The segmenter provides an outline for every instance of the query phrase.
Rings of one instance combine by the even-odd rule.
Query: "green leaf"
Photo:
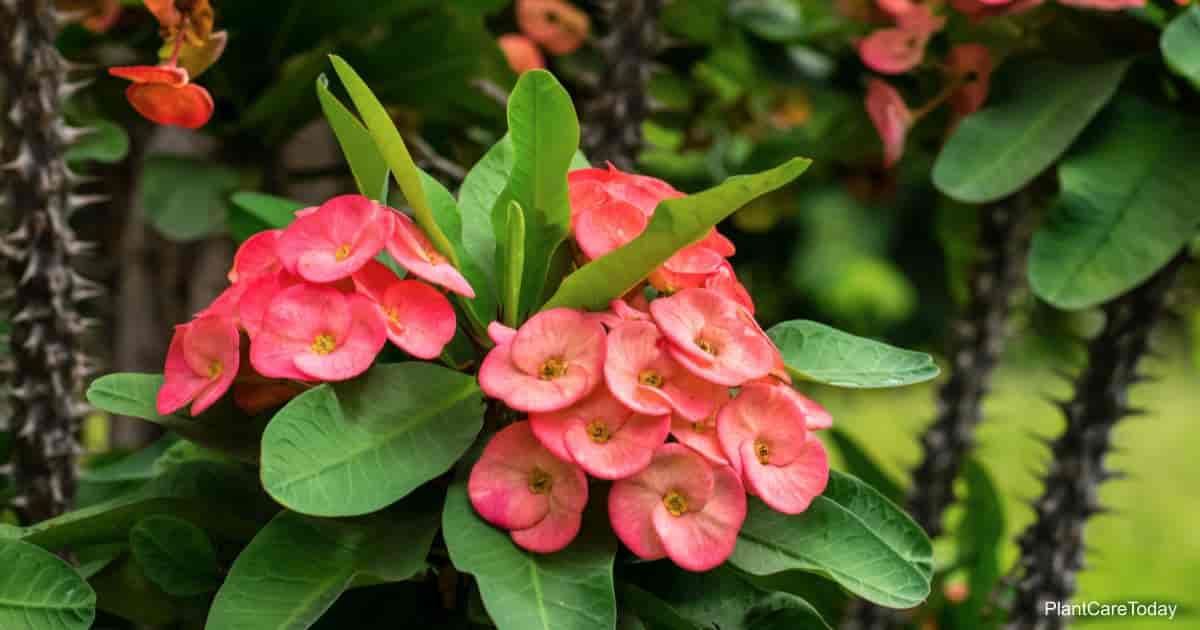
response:
[[[329,90],[327,77],[323,74],[316,80],[316,90],[320,104],[326,118],[336,137],[353,175],[360,193],[379,202],[387,203],[387,195],[389,170],[371,135],[358,119]]]
[[[233,204],[266,224],[272,229],[284,228],[294,220],[296,211],[304,208],[307,204],[276,196],[254,192],[237,192],[230,197]]]
[[[113,164],[124,160],[128,153],[130,144],[129,136],[123,127],[109,120],[86,121],[85,126],[92,129],[91,133],[85,135],[69,147],[65,155],[66,159],[71,162],[93,161],[106,164]]]
[[[508,101],[508,121],[514,157],[511,175],[505,195],[520,204],[525,216],[525,236],[524,249],[525,271],[523,275],[520,319],[537,307],[534,303],[542,294],[551,257],[570,231],[570,209],[568,200],[567,175],[579,144],[579,125],[570,96],[553,75],[544,70],[534,70],[521,75]],[[494,226],[499,231],[507,225],[505,218],[509,206],[505,204],[494,209]]]
[[[766,575],[789,570],[804,570],[826,575],[857,595],[877,604],[897,608],[909,608],[921,603],[929,593],[932,575],[932,546],[925,534],[905,513],[875,490],[853,477],[833,471],[826,490],[803,514],[791,516],[775,512],[756,499],[751,499],[748,513],[730,563],[742,570],[755,575]]]
[[[553,554],[539,554],[527,552],[517,547],[506,532],[493,527],[478,517],[471,505],[464,482],[451,485],[445,504],[442,527],[451,559],[457,569],[475,575],[487,611],[499,630],[612,630],[616,622],[616,607],[613,580],[613,562],[616,550],[615,542],[606,527],[597,527],[586,519],[583,531],[566,549]]]
[[[1062,309],[1078,309],[1098,305],[1140,284],[1174,256],[1200,230],[1200,182],[1193,169],[1200,159],[1200,129],[1194,120],[1131,98],[1118,101],[1059,168],[1061,195],[1051,209],[1044,225],[1035,233],[1030,251],[1029,274],[1030,286],[1039,297]]]
[[[513,161],[512,138],[506,134],[487,151],[484,155],[468,172],[459,191],[459,205],[463,225],[462,238],[463,248],[478,263],[494,286],[496,282],[495,266],[496,246],[496,235],[493,225],[493,210],[506,188]]]
[[[711,189],[685,197],[661,202],[645,231],[631,242],[585,265],[566,278],[558,290],[544,308],[566,307],[602,310],[613,300],[631,289],[680,249],[705,237],[712,227],[752,200],[786,185],[805,171],[812,161],[804,158],[795,158],[779,166],[754,175],[736,176]]]
[[[352,381],[318,386],[291,400],[270,422],[263,437],[261,476],[264,488],[276,501],[295,511],[316,516],[350,516],[374,512],[402,498],[422,484],[446,472],[468,448],[482,428],[483,398],[473,377],[429,363],[380,364]]]
[[[990,595],[1001,577],[1001,554],[1005,541],[1006,526],[1003,501],[991,477],[981,464],[972,458],[966,461],[962,472],[967,488],[964,514],[956,539],[959,550],[957,563],[968,569],[968,598],[951,609],[951,616],[957,620],[954,627],[986,629],[998,627],[996,615],[985,617],[985,610],[990,607]]]
[[[334,68],[354,103],[376,145],[414,213],[417,222],[424,230],[435,247],[457,267],[459,263],[455,249],[440,225],[436,221],[421,181],[420,172],[413,160],[399,132],[382,104],[358,74],[341,58],[335,55],[329,55]]]
[[[635,609],[643,619],[657,627],[685,630],[679,619],[685,620],[694,628],[729,630],[748,630],[783,629],[827,630],[828,626],[811,605],[793,594],[768,592],[753,585],[726,565],[704,573],[685,573],[669,563],[659,562],[638,569],[635,577],[644,589],[640,598],[652,600],[641,602]],[[656,601],[669,615],[645,615],[643,611]],[[623,600],[631,594],[639,595],[622,589]],[[636,596],[632,603],[639,604]]]
[[[117,461],[100,467],[92,468],[83,468],[80,472],[79,477],[80,481],[95,483],[114,483],[136,481],[145,481],[155,476],[155,463],[164,452],[179,440],[168,434],[147,447],[123,457]]]
[[[898,504],[903,502],[905,498],[905,492],[901,485],[888,474],[882,468],[851,436],[842,429],[834,428],[827,433],[840,454],[848,472],[874,488],[890,500]]]
[[[1177,16],[1165,29],[1160,40],[1161,51],[1167,64],[1172,70],[1188,79],[1194,87],[1200,88],[1200,6],[1194,5]]]
[[[619,601],[622,606],[622,611],[626,608],[631,609],[641,621],[650,624],[652,628],[667,630],[700,630],[701,626],[685,617],[672,606],[655,595],[635,585],[621,582],[618,586]]]
[[[873,340],[849,334],[819,323],[805,320],[794,320],[778,324],[768,331],[768,335],[781,351],[787,369],[793,377],[845,388],[880,388],[901,386],[926,381],[936,377],[940,371],[928,354],[901,349]]]
[[[89,579],[109,566],[128,550],[128,545],[124,543],[107,543],[109,544],[92,545],[80,547],[73,550],[78,563],[76,570],[84,579]]]
[[[511,327],[519,326],[520,299],[524,266],[525,262],[524,251],[526,228],[525,215],[520,205],[514,200],[508,204],[505,219],[506,238],[500,246],[500,259],[503,275],[500,282],[503,304],[504,322]]]
[[[248,462],[256,462],[258,458],[258,446],[264,425],[260,420],[246,417],[227,398],[196,418],[175,414],[164,416],[157,413],[155,404],[157,393],[163,382],[163,377],[157,374],[115,373],[97,378],[87,390],[87,400],[95,407],[114,414],[130,416],[150,421],[199,444]]]
[[[178,621],[181,613],[179,601],[164,592],[148,579],[134,559],[127,554],[123,554],[112,563],[90,578],[89,583],[96,591],[98,609],[134,622],[134,627],[163,627]]]
[[[22,541],[0,538],[0,601],[0,628],[28,630],[85,630],[90,628],[95,616],[96,594],[77,572],[61,559],[38,547]]]
[[[994,201],[1016,192],[1052,165],[1070,146],[1091,120],[1111,98],[1129,66],[1128,60],[1085,66],[1045,62],[1015,65],[1008,77],[1015,85],[1010,95],[996,94],[988,106],[961,122],[937,158],[933,172],[933,182],[941,192],[959,201],[974,203]]]
[[[220,586],[222,579],[218,567],[215,549],[203,530],[187,521],[169,516],[157,515],[148,517],[137,523],[130,532],[130,549],[147,577],[165,592],[173,596],[184,597],[198,595],[214,591]]]
[[[431,209],[437,221],[450,237],[457,252],[461,271],[475,292],[476,298],[470,299],[455,294],[454,298],[465,310],[477,337],[486,339],[486,326],[496,319],[497,307],[496,289],[491,277],[477,260],[474,254],[464,248],[462,243],[463,221],[457,204],[453,196],[439,181],[422,171],[418,171],[429,201]]]
[[[422,503],[411,507],[406,502],[378,514],[347,520],[318,519],[284,511],[269,523],[240,554],[215,599],[205,627],[213,630],[290,630],[310,627],[344,591],[364,577],[371,582],[390,582],[408,579],[424,569],[426,556],[438,527],[438,512]]]
[[[210,161],[173,156],[159,155],[146,158],[142,171],[141,202],[147,217],[157,230],[169,239],[183,241],[199,239],[220,232],[224,227],[228,209],[227,198],[236,188],[240,180],[238,172],[230,168]]]

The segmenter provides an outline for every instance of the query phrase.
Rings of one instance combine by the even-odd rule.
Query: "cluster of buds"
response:
[[[214,14],[208,0],[143,0],[158,21],[164,44],[159,53],[159,65],[126,66],[109,68],[109,74],[134,82],[126,90],[126,98],[139,114],[157,124],[179,126],[193,129],[205,126],[214,112],[214,102],[208,91],[192,81],[214,64],[224,51],[227,41],[226,31],[213,32]]]
[[[520,33],[510,33],[500,36],[497,42],[514,72],[521,73],[532,69],[545,68],[544,49],[553,55],[564,55],[572,53],[584,43],[590,30],[590,20],[587,14],[564,0],[516,0],[515,11]]]
[[[686,570],[703,571],[719,565],[731,554],[746,513],[748,492],[781,513],[801,513],[825,488],[829,470],[826,452],[812,431],[830,426],[830,414],[792,388],[780,353],[753,318],[753,304],[725,258],[733,253],[733,245],[716,232],[677,253],[649,277],[659,296],[651,300],[640,287],[599,314],[558,307],[539,313],[515,330],[493,322],[488,331],[496,345],[483,360],[478,377],[484,393],[527,416],[494,436],[471,473],[468,490],[475,509],[485,520],[510,531],[513,541],[528,550],[546,553],[563,548],[577,535],[588,496],[587,476],[613,481],[607,505],[614,532],[636,556],[649,560],[667,557]],[[636,237],[645,227],[658,202],[681,194],[660,180],[623,173],[611,168],[574,171],[569,177],[575,243],[587,258],[599,257]]]
[[[232,285],[189,323],[177,326],[166,358],[165,381],[156,402],[160,414],[170,414],[191,403],[191,414],[200,414],[233,386],[235,401],[250,414],[282,403],[311,383],[347,380],[367,370],[388,340],[412,356],[424,359],[437,357],[455,334],[456,313],[445,295],[429,283],[471,298],[475,295],[463,276],[435,250],[427,236],[409,217],[359,195],[345,195],[297,212],[297,218],[285,229],[263,231],[242,243],[228,277]],[[403,278],[375,258],[385,251],[415,279]],[[242,334],[249,338],[248,351],[242,354]]]

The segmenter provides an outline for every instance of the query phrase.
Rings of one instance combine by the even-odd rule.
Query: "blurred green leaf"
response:
[[[85,579],[89,579],[109,566],[128,550],[128,543],[110,543],[106,544],[83,546],[73,550],[78,564],[75,570]]]
[[[1164,31],[1160,40],[1161,51],[1165,60],[1172,70],[1188,79],[1194,87],[1200,89],[1200,6],[1193,5],[1173,19]]]
[[[801,39],[807,32],[804,10],[801,3],[790,0],[732,0],[729,9],[730,15],[735,22],[767,40],[783,42]]]
[[[874,603],[895,608],[906,608],[919,605],[929,593],[932,576],[932,546],[924,532],[899,508],[878,492],[853,477],[832,470],[827,488],[802,515],[787,515],[775,512],[756,499],[751,499],[748,513],[729,563],[753,575],[766,575],[788,570],[805,570],[827,575],[852,592]]]
[[[1044,225],[1034,234],[1028,271],[1031,288],[1041,298],[1062,309],[1081,309],[1100,304],[1142,283],[1185,246],[1200,228],[1200,179],[1195,176],[1194,165],[1200,161],[1200,128],[1195,120],[1131,99],[1120,100],[1059,168],[1061,192]]]
[[[905,498],[905,493],[901,485],[896,481],[869,455],[865,449],[846,432],[837,427],[826,433],[837,449],[842,458],[848,472],[874,488],[891,501],[901,505]]]
[[[1033,63],[1011,64],[1009,81],[1016,84],[1009,94],[995,93],[986,108],[962,120],[938,156],[933,172],[933,181],[939,190],[957,200],[973,203],[994,201],[1016,192],[1052,165],[1071,145],[1087,125],[1112,97],[1130,64],[1126,61],[1089,65],[1066,65],[1055,62],[1040,61]]]
[[[93,130],[69,146],[65,156],[68,162],[94,161],[107,164],[111,164],[123,161],[128,154],[130,145],[129,136],[123,127],[109,120],[92,120],[80,124]]]
[[[146,576],[166,593],[179,597],[187,597],[216,591],[222,581],[214,547],[203,530],[188,521],[164,515],[154,515],[139,521],[130,532],[130,549]]]
[[[689,196],[660,202],[646,230],[631,242],[604,256],[588,263],[566,278],[558,290],[544,308],[565,307],[599,310],[606,308],[609,302],[632,288],[680,249],[705,237],[711,228],[751,200],[786,185],[805,171],[811,161],[804,158],[795,158],[769,171],[752,175],[732,177],[717,187]]]
[[[336,137],[357,184],[358,189],[361,194],[382,203],[387,203],[389,169],[370,134],[362,124],[329,90],[327,77],[323,74],[316,80],[316,90],[323,112]]]
[[[166,450],[179,440],[175,436],[168,434],[148,446],[125,456],[115,462],[99,467],[84,467],[79,474],[80,480],[97,483],[107,483],[133,481],[144,481],[156,476],[155,463]]]
[[[990,596],[1002,576],[1001,555],[1005,542],[1006,527],[1003,500],[991,477],[983,466],[972,457],[964,463],[962,474],[966,482],[966,495],[964,515],[955,539],[959,549],[957,563],[968,570],[968,598],[950,609],[956,628],[976,628],[980,630],[996,628],[999,624],[998,615],[984,617],[984,610],[989,607]]]
[[[820,323],[803,320],[795,320],[775,325],[767,333],[782,352],[787,369],[793,377],[845,388],[880,388],[904,386],[929,380],[938,376],[939,370],[929,354],[901,349],[880,342],[846,333]]]
[[[269,229],[284,228],[294,220],[296,211],[306,207],[303,203],[271,195],[254,192],[236,192],[230,198],[233,204],[269,226]]]
[[[446,472],[467,449],[481,430],[483,413],[482,396],[472,376],[424,362],[377,365],[355,380],[317,386],[291,400],[271,421],[262,438],[261,484],[279,503],[295,511],[316,516],[351,516],[374,512],[408,495],[422,484]]]
[[[722,0],[690,0],[686,2],[669,2],[661,9],[660,22],[665,31],[698,43],[711,44],[716,43],[721,36],[726,19],[726,2]]]
[[[635,585],[627,583],[620,583],[617,587],[618,600],[623,610],[628,609],[632,610],[640,620],[656,630],[701,630],[701,626],[695,622],[686,618],[672,606],[657,596]]]
[[[99,610],[130,620],[140,627],[162,627],[177,621],[181,613],[177,600],[169,596],[148,579],[134,559],[127,554],[123,554],[90,578],[88,583],[95,589]]]
[[[90,628],[95,616],[96,594],[77,572],[61,559],[38,547],[25,542],[0,537],[0,565],[5,568],[0,575],[0,627],[25,630],[85,630]]]
[[[238,186],[240,179],[238,172],[229,167],[206,160],[173,156],[159,155],[147,158],[143,166],[141,188],[141,203],[147,217],[157,230],[169,239],[184,241],[198,239],[213,235],[224,229],[228,209],[227,198]]]

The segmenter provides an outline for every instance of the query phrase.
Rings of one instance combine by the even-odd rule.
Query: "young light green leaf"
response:
[[[96,593],[74,569],[60,558],[34,545],[17,540],[0,538],[0,601],[0,628],[30,630],[87,630],[95,619]]]
[[[613,581],[613,564],[616,546],[611,534],[586,522],[583,531],[566,549],[552,554],[536,554],[518,548],[506,532],[492,527],[478,516],[471,505],[464,482],[451,485],[445,504],[442,527],[451,559],[457,569],[475,575],[487,611],[499,630],[612,630],[616,622],[616,606]]]
[[[962,121],[938,156],[933,172],[933,183],[945,194],[962,202],[983,203],[997,200],[1014,193],[1047,169],[1068,149],[1084,128],[1111,98],[1129,66],[1128,60],[1083,66],[1046,62],[1016,65],[1007,77],[1014,89],[1006,98],[1001,89],[987,107]]]
[[[730,562],[739,569],[755,575],[765,575],[790,570],[805,570],[827,575],[852,592],[876,604],[898,608],[909,608],[922,602],[929,593],[932,576],[932,546],[925,534],[903,511],[876,491],[854,477],[833,471],[824,494],[816,498],[807,511],[798,515],[785,515],[772,510],[756,499],[751,499],[748,514]]]
[[[375,583],[405,580],[421,571],[438,526],[438,511],[420,502],[409,506],[407,501],[375,515],[346,520],[319,519],[284,511],[269,523],[239,555],[213,604],[205,627],[212,630],[288,630],[311,627],[343,592],[362,579]]]
[[[336,137],[353,175],[360,193],[379,202],[387,203],[387,195],[389,170],[371,135],[362,124],[328,88],[328,78],[323,74],[316,80],[316,90],[321,107],[326,118]]]
[[[1200,229],[1200,181],[1192,167],[1200,161],[1200,129],[1194,120],[1131,98],[1119,100],[1059,168],[1061,192],[1042,227],[1033,236],[1028,273],[1031,287],[1039,297],[1062,309],[1081,309],[1100,304],[1140,284],[1172,258]]]
[[[714,188],[686,197],[661,202],[645,231],[631,242],[585,265],[566,278],[555,294],[543,308],[567,307],[603,310],[613,300],[631,289],[680,249],[705,237],[711,228],[749,202],[789,183],[805,171],[812,161],[804,158],[795,158],[779,166],[757,174],[732,177]]]
[[[493,221],[493,210],[505,190],[512,167],[513,155],[511,137],[506,134],[490,148],[484,155],[468,172],[459,191],[459,206],[463,223],[462,237],[463,249],[474,257],[491,282],[496,283],[495,262],[497,241]]]
[[[417,222],[424,230],[435,247],[457,267],[459,263],[456,251],[441,225],[436,220],[426,195],[419,172],[398,130],[380,101],[353,68],[340,57],[332,54],[329,59],[355,105],[379,151],[413,211]]]
[[[261,479],[267,492],[288,509],[315,516],[351,516],[372,513],[408,495],[422,484],[446,472],[467,449],[482,428],[483,398],[472,376],[427,363],[380,364],[352,381],[318,386],[293,399],[271,419],[262,439]]]
[[[204,531],[188,521],[165,515],[154,515],[146,518],[137,523],[130,532],[130,549],[146,576],[166,593],[179,597],[188,597],[216,591],[222,580],[214,547]]]
[[[224,228],[228,210],[228,197],[238,186],[240,179],[238,172],[224,165],[199,159],[157,154],[146,159],[142,171],[141,202],[148,218],[158,231],[169,239],[183,241],[195,240],[218,232]]]
[[[1200,6],[1194,5],[1179,14],[1164,30],[1160,40],[1161,51],[1168,66],[1177,73],[1189,80],[1194,87],[1200,88]]]
[[[525,216],[521,206],[514,200],[508,204],[505,219],[506,238],[500,245],[500,257],[503,274],[501,279],[502,307],[505,324],[516,328],[519,324],[521,286],[525,263],[524,251],[526,229]]]
[[[450,238],[457,252],[461,271],[476,293],[475,298],[471,299],[456,295],[455,298],[464,309],[477,338],[486,338],[486,326],[497,318],[497,290],[491,277],[477,260],[475,254],[463,247],[462,240],[463,225],[458,206],[452,194],[437,180],[419,169],[419,174],[428,198],[434,217]]]
[[[781,351],[787,369],[793,377],[845,388],[881,388],[902,386],[934,379],[940,371],[928,354],[897,348],[880,342],[846,333],[820,323],[804,320],[793,320],[773,326],[767,334]]]
[[[513,165],[505,196],[519,203],[525,215],[524,271],[521,292],[520,319],[536,308],[535,302],[542,293],[551,257],[570,231],[570,210],[568,198],[567,175],[579,144],[579,125],[570,96],[552,74],[543,70],[534,70],[521,75],[509,99],[508,108],[509,132],[513,149]],[[505,236],[499,232],[506,227],[508,207],[506,203],[493,209],[493,221],[499,240]]]

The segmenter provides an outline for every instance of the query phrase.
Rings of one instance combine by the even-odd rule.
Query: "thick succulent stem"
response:
[[[1076,590],[1076,573],[1084,567],[1084,530],[1089,517],[1104,510],[1098,495],[1099,485],[1117,474],[1105,465],[1113,427],[1122,419],[1138,412],[1127,404],[1128,387],[1139,381],[1138,364],[1146,353],[1151,331],[1164,314],[1168,290],[1187,257],[1182,253],[1138,288],[1104,306],[1105,323],[1100,333],[1089,343],[1087,365],[1075,380],[1073,399],[1059,404],[1066,419],[1066,428],[1051,444],[1051,458],[1044,479],[1043,494],[1034,502],[1035,520],[1020,536],[1019,574],[1008,630],[1050,630],[1065,627],[1070,618],[1047,613],[1046,607],[1049,602],[1068,602]]]
[[[632,170],[643,141],[641,127],[650,112],[648,84],[654,58],[659,50],[658,14],[663,0],[602,0],[599,4],[608,28],[607,34],[599,40],[597,46],[605,62],[605,68],[584,107],[582,143],[583,149],[593,163],[600,164],[608,160],[623,170]]]
[[[79,392],[91,365],[79,352],[79,341],[87,324],[75,306],[96,292],[96,286],[72,270],[71,259],[85,250],[68,223],[73,208],[96,200],[70,194],[76,178],[68,169],[63,156],[71,141],[84,132],[66,127],[61,114],[61,102],[74,89],[67,81],[68,65],[54,47],[59,22],[51,0],[0,0],[0,83],[4,105],[0,136],[3,140],[0,180],[3,184],[1,201],[11,225],[0,243],[0,250],[10,282],[11,352],[7,392],[13,433],[12,462],[17,491],[14,506],[27,523],[58,515],[70,506],[75,490],[78,423],[86,409]]]

